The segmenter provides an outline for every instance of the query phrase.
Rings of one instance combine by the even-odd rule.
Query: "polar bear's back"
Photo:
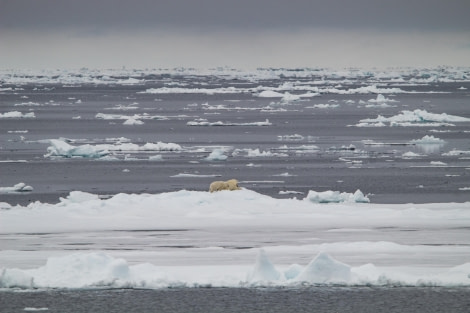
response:
[[[212,192],[226,190],[239,190],[240,188],[238,185],[238,181],[235,179],[230,179],[232,180],[224,181],[215,181],[210,184],[209,191]]]

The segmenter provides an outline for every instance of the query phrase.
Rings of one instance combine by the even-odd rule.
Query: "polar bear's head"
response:
[[[238,181],[235,179],[231,179],[225,182],[228,184],[228,189],[231,190],[238,190],[242,189],[238,186]]]

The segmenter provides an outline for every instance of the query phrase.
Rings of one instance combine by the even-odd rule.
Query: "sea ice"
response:
[[[208,161],[224,161],[229,157],[225,155],[224,154],[225,151],[222,149],[214,149],[205,159]]]
[[[175,143],[165,143],[161,142],[153,143],[148,143],[141,145],[119,141],[114,144],[99,144],[95,145],[87,144],[78,146],[74,146],[69,144],[63,140],[55,139],[45,140],[51,144],[47,149],[48,153],[44,156],[49,157],[60,157],[71,158],[75,157],[90,158],[100,158],[107,157],[112,151],[127,152],[152,151],[181,151],[182,147]]]
[[[307,200],[311,202],[320,203],[331,203],[348,202],[352,202],[367,203],[371,201],[358,189],[354,194],[350,193],[335,191],[330,191],[332,190],[322,192],[318,192],[311,190],[309,192],[304,200]]]
[[[322,252],[316,256],[298,276],[293,279],[303,282],[307,282],[313,284],[338,283],[348,283],[351,278],[351,267],[332,258],[326,253]]]
[[[0,113],[0,118],[34,118],[36,117],[34,112],[24,113],[17,111],[12,111],[10,112]]]
[[[426,110],[417,109],[413,111],[404,110],[400,114],[393,116],[389,117],[385,117],[380,115],[374,119],[366,119],[360,120],[360,123],[355,125],[359,127],[372,126],[382,126],[386,123],[389,123],[390,126],[453,126],[455,125],[450,123],[461,122],[469,122],[470,118],[467,118],[453,115],[449,115],[445,113],[440,114],[432,113],[427,112]]]
[[[226,122],[219,121],[215,122],[210,122],[206,119],[196,119],[198,120],[186,122],[188,126],[268,126],[272,125],[272,122],[271,124],[267,118],[264,122],[246,122],[244,123]]]
[[[62,157],[69,158],[76,157],[95,158],[99,158],[108,155],[109,151],[105,148],[98,147],[88,144],[83,145],[79,146],[73,146],[69,144],[62,140],[54,139],[49,140],[51,146],[47,147],[47,152],[46,157]]]
[[[264,250],[260,249],[256,258],[255,265],[251,273],[248,274],[248,281],[252,282],[266,282],[279,280],[281,276],[280,272],[276,269],[267,256]]]
[[[376,98],[377,99],[369,99],[368,102],[377,103],[395,102],[397,102],[396,100],[387,98],[381,94],[378,94]]]
[[[437,138],[431,135],[426,135],[420,139],[415,139],[410,141],[410,143],[417,144],[430,144],[435,145],[433,144],[441,145],[445,143],[445,141],[439,138]]]
[[[3,193],[12,193],[25,192],[29,192],[33,191],[33,187],[32,187],[21,182],[17,184],[12,187],[0,187],[0,194]]]

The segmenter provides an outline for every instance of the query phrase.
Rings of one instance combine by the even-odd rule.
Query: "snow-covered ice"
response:
[[[0,251],[0,257],[11,265],[0,268],[0,287],[5,288],[153,288],[210,286],[233,287],[262,286],[293,286],[309,284],[360,285],[392,286],[396,285],[419,286],[470,286],[470,251],[467,244],[444,244],[452,240],[464,243],[466,239],[459,237],[459,231],[468,227],[470,216],[468,203],[389,205],[363,203],[368,199],[359,191],[353,194],[333,192],[324,193],[331,201],[316,201],[318,193],[312,191],[303,199],[277,199],[245,189],[237,191],[224,191],[216,193],[184,190],[157,194],[120,194],[104,199],[97,195],[76,191],[56,204],[34,202],[25,207],[11,205],[0,210],[0,233],[14,242],[28,234],[46,234],[52,239],[56,233],[59,246],[83,237],[85,241],[104,241],[87,251],[68,252],[46,247],[31,251],[15,251],[15,244]],[[405,244],[381,240],[380,238],[402,241],[410,232],[413,228],[417,240]],[[174,243],[170,237],[148,237],[146,232],[171,234],[172,230],[179,236]],[[13,261],[26,256],[33,263],[26,267],[17,267]],[[121,248],[105,249],[115,241]],[[245,249],[230,248],[238,241]],[[379,235],[383,232],[394,233],[393,237]],[[246,233],[246,237],[232,237],[236,234]],[[125,249],[139,245],[140,249]],[[272,239],[266,242],[268,233]]]
[[[86,163],[90,171],[104,165],[115,169],[113,179],[126,176],[132,183],[140,182],[142,169],[155,168],[151,175],[166,175],[158,188],[144,182],[127,193],[71,191],[58,183],[42,186],[35,180],[12,176],[0,191],[0,288],[154,288],[210,286],[233,287],[326,285],[345,286],[470,286],[470,202],[449,202],[449,197],[467,196],[470,188],[467,182],[469,151],[467,138],[469,117],[461,100],[468,95],[469,69],[441,67],[433,69],[360,70],[304,69],[261,69],[246,71],[223,68],[208,69],[78,70],[0,70],[0,92],[6,99],[0,118],[5,125],[0,149],[5,167],[18,164],[23,169],[46,163],[50,165]],[[390,175],[390,168],[399,172],[415,166],[439,175],[443,179],[393,181],[421,197],[426,190],[435,190],[435,200],[446,187],[443,203],[421,203],[386,204],[374,203],[374,191],[383,192],[381,168]],[[239,177],[242,190],[217,192],[186,190],[188,182],[225,179],[231,169],[245,169],[244,177]],[[63,109],[66,123],[88,127],[80,139],[63,139],[76,136],[78,126],[43,135],[44,124],[57,117],[58,108]],[[36,201],[36,193],[62,187],[68,190],[55,199]],[[271,194],[282,195],[279,199],[250,190],[248,186],[267,185]],[[230,141],[242,133],[249,141],[227,143],[223,132],[230,132]],[[202,126],[235,126],[220,133]],[[308,175],[329,174],[328,166],[334,167],[338,176],[312,177]],[[94,99],[85,94],[91,86],[101,98]],[[347,123],[360,127],[383,127],[379,129],[342,128]],[[8,203],[4,199],[24,199],[24,205]],[[366,178],[354,172],[362,170],[375,173]],[[47,311],[39,304],[24,311]],[[140,162],[105,163],[87,159]],[[56,87],[68,95],[61,98],[53,93]],[[174,190],[169,192],[142,193],[142,190]],[[408,130],[388,126],[417,127]],[[16,159],[7,154],[17,150]],[[328,122],[336,123],[330,132]],[[364,186],[380,187],[367,191]]]

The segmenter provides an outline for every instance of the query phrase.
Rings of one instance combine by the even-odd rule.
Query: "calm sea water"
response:
[[[435,313],[470,313],[470,289],[402,287],[390,288],[344,287],[311,287],[294,289],[265,288],[261,289],[211,288],[148,290],[86,290],[78,291],[56,290],[25,292],[0,292],[0,313],[12,313],[29,311],[59,313],[124,313],[137,312],[208,313],[212,312],[241,313],[267,312],[272,313],[332,312],[365,313],[374,312],[401,313],[405,312],[416,313],[420,312]]]

